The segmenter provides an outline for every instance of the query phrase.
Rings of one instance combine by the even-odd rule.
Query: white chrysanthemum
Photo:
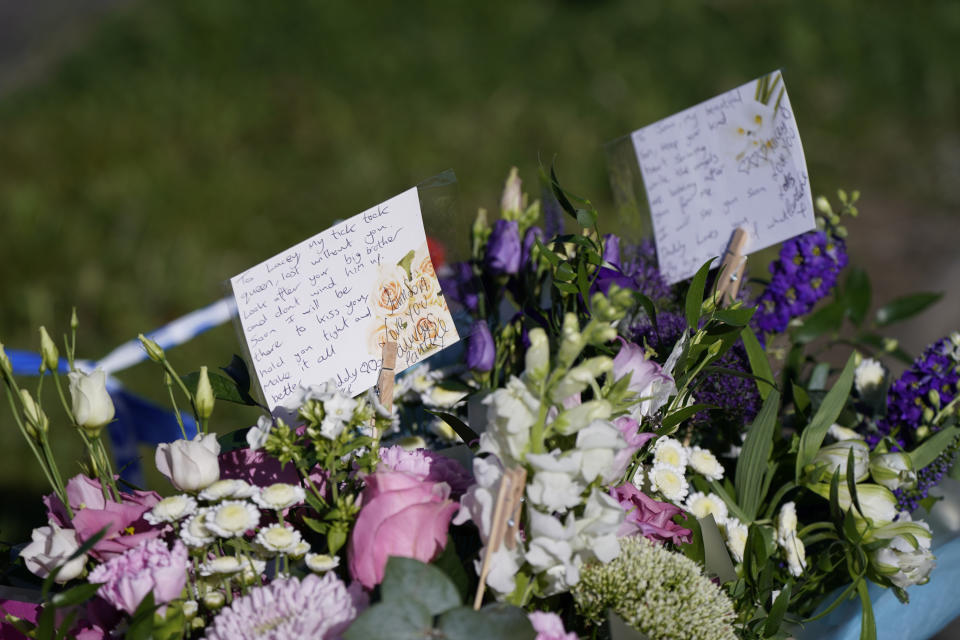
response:
[[[717,480],[722,480],[724,473],[724,469],[712,452],[708,449],[704,449],[698,446],[693,446],[688,453],[688,465],[694,471],[710,479]]]
[[[649,473],[649,480],[653,488],[658,491],[668,500],[675,503],[679,503],[688,495],[688,483],[683,473],[671,465],[655,464]]]
[[[305,561],[308,568],[315,573],[321,574],[334,569],[339,566],[340,561],[338,556],[332,556],[325,554],[320,554],[310,553],[306,555]]]
[[[200,565],[199,572],[201,576],[222,575],[231,575],[240,572],[243,568],[243,564],[239,558],[235,556],[222,556],[208,560]]]
[[[715,522],[720,523],[724,522],[728,515],[728,510],[727,506],[722,499],[713,494],[706,494],[702,492],[696,492],[689,495],[687,499],[685,509],[698,518],[703,518],[711,514],[713,515]]]
[[[243,567],[241,579],[244,584],[249,586],[259,581],[266,568],[266,561],[258,558],[250,557],[243,558]]]
[[[866,358],[857,366],[854,375],[855,388],[861,393],[878,386],[883,382],[885,375],[885,371],[883,366],[878,360],[871,358]]]
[[[158,525],[162,523],[172,523],[195,513],[197,509],[197,500],[190,496],[182,494],[168,497],[162,500],[154,506],[151,510],[144,514],[144,519],[152,525]]]
[[[311,548],[308,542],[302,541],[296,544],[293,549],[286,554],[292,558],[298,559],[303,557],[310,552]]]
[[[273,553],[281,553],[285,554],[293,551],[301,541],[301,534],[296,530],[291,527],[280,524],[275,524],[259,530],[254,540],[264,549]]]
[[[655,465],[662,465],[670,466],[678,470],[682,470],[687,465],[688,459],[686,448],[678,440],[668,437],[662,437],[657,440],[653,450],[653,461]]]
[[[215,541],[215,536],[206,526],[205,521],[207,513],[210,509],[202,509],[184,521],[180,531],[180,537],[187,546],[193,548],[198,548],[203,547]]]
[[[210,502],[214,502],[226,499],[239,499],[248,498],[256,494],[256,489],[245,481],[238,479],[223,479],[215,482],[199,493],[200,499]]]
[[[305,500],[305,492],[303,488],[285,483],[276,483],[262,489],[258,494],[253,496],[253,500],[260,506],[265,509],[282,510],[301,503]]]
[[[798,521],[795,507],[795,503],[791,501],[783,504],[781,508],[776,521],[777,531],[777,540],[782,546],[786,545],[789,538],[796,535]]]
[[[253,529],[260,523],[260,512],[255,506],[247,502],[232,500],[222,502],[209,510],[204,521],[205,526],[216,535],[227,538],[243,536],[246,531]]]
[[[733,517],[728,517],[726,521],[722,523],[720,528],[724,535],[727,546],[737,563],[743,562],[745,547],[748,535],[748,527]]]

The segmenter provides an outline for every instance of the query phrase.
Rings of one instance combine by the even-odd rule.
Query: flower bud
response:
[[[56,371],[59,365],[59,352],[54,342],[46,330],[42,325],[40,329],[41,344],[40,348],[42,359],[41,371],[47,370]]]
[[[884,453],[872,455],[869,465],[870,473],[874,481],[892,490],[913,488],[917,482],[917,475],[912,460],[908,454],[903,452]]]
[[[6,353],[2,342],[0,342],[0,371],[7,375],[12,375],[12,365],[10,360]]]
[[[941,405],[941,399],[938,389],[931,389],[928,393],[928,399],[935,409],[940,409]]]
[[[871,521],[877,526],[889,523],[898,515],[897,499],[889,489],[880,485],[868,483],[856,485],[857,495],[863,517]],[[851,508],[852,502],[847,482],[840,482],[838,486],[838,498],[840,507],[845,511]],[[809,486],[813,491],[825,499],[830,500],[830,484],[824,483],[820,483]],[[854,514],[857,518],[861,518],[861,513],[855,511]]]
[[[208,419],[212,413],[215,402],[215,398],[208,374],[207,366],[201,366],[194,400],[198,416],[202,419]]]
[[[500,205],[502,213],[513,212],[518,213],[523,209],[522,182],[518,175],[518,168],[512,167],[503,189]]]
[[[32,437],[37,438],[39,434],[46,433],[48,429],[49,423],[48,419],[43,411],[36,403],[30,394],[26,389],[21,389],[20,392],[23,405],[23,410],[29,433]]]
[[[869,447],[863,440],[855,439],[841,441],[822,447],[813,459],[813,465],[826,465],[820,477],[821,480],[829,480],[837,469],[840,468],[841,478],[846,476],[847,465],[849,452],[853,450],[854,458],[854,480],[858,482],[866,479],[869,473]]]
[[[565,368],[570,366],[584,347],[584,340],[579,327],[579,323],[576,314],[572,312],[568,312],[565,316],[561,332],[561,340],[558,355],[558,366]]]
[[[106,387],[106,374],[101,368],[90,374],[75,371],[68,373],[70,395],[72,400],[72,409],[77,425],[94,437],[98,436],[101,429],[113,419],[115,414],[115,408]]]
[[[549,370],[549,352],[550,348],[549,341],[545,332],[542,328],[537,327],[529,331],[528,336],[530,344],[525,356],[525,372],[532,380],[542,380],[547,374]]]
[[[552,427],[560,434],[568,435],[577,431],[595,420],[608,420],[612,413],[612,407],[609,401],[601,399],[589,401],[567,410],[561,412],[552,423]]]
[[[203,602],[205,607],[210,610],[216,610],[222,607],[225,603],[225,597],[223,593],[219,591],[212,591],[207,593],[203,597]]]
[[[156,362],[162,362],[165,356],[163,350],[156,342],[140,333],[138,337],[145,350],[150,359]]]
[[[71,314],[70,327],[72,331],[76,331],[78,329],[79,323],[77,314],[76,307],[73,307]]]

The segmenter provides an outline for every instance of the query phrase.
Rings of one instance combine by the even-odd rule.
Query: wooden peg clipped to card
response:
[[[392,411],[393,398],[395,381],[395,371],[397,352],[397,343],[390,341],[384,343],[382,350],[383,357],[381,369],[376,387],[376,391],[380,402],[388,412]]]
[[[526,476],[526,470],[521,468],[505,469],[498,490],[491,522],[491,528],[484,553],[474,605],[474,610],[479,610],[482,603],[485,590],[486,580],[489,573],[492,557],[499,549],[502,543],[510,550],[516,549]]]
[[[726,305],[730,304],[736,297],[743,277],[747,257],[744,252],[748,239],[748,235],[742,227],[738,227],[733,233],[729,244],[722,260],[718,278],[717,297]]]

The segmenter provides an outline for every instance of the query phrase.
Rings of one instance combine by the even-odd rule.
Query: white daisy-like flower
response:
[[[214,502],[226,499],[238,499],[249,498],[256,494],[256,488],[247,483],[246,481],[238,479],[223,479],[215,482],[203,490],[198,494],[201,499],[210,502]]]
[[[224,575],[232,575],[239,572],[244,568],[240,558],[228,555],[214,558],[206,561],[200,565],[199,571],[201,576]]]
[[[287,552],[287,555],[295,559],[298,559],[303,557],[310,552],[311,547],[308,542],[300,541],[291,551]]]
[[[275,524],[259,530],[254,540],[264,549],[272,553],[281,553],[285,554],[293,551],[302,540],[300,532],[291,527],[280,524]]]
[[[220,591],[213,591],[203,595],[203,602],[205,607],[210,610],[217,610],[225,604],[225,595]]]
[[[262,489],[259,493],[253,496],[253,500],[261,507],[265,509],[270,509],[279,511],[303,502],[305,499],[305,492],[303,488],[285,483],[276,483]]]
[[[675,503],[680,503],[687,496],[689,488],[687,481],[682,472],[672,465],[659,464],[655,464],[649,473],[649,480],[653,488],[658,491],[668,500]]]
[[[235,500],[227,500],[210,509],[204,521],[205,526],[216,535],[226,538],[243,536],[246,531],[256,528],[260,520],[260,512],[255,506],[247,502]]]
[[[708,494],[701,492],[694,492],[687,497],[685,508],[697,518],[703,518],[712,513],[715,521],[719,524],[725,521],[728,515],[728,508],[721,498],[713,494]]]
[[[305,561],[308,568],[315,573],[321,574],[334,569],[339,566],[340,561],[338,556],[332,556],[325,554],[310,553],[306,555]]]
[[[688,455],[685,447],[678,440],[668,437],[662,437],[657,440],[653,450],[654,460],[654,465],[666,466],[670,466],[682,472],[688,461]]]
[[[193,497],[181,494],[168,497],[162,500],[158,503],[149,511],[144,514],[144,519],[152,525],[158,525],[162,523],[172,523],[195,513],[197,509],[197,501]]]
[[[266,561],[259,558],[249,557],[245,557],[243,563],[243,568],[241,576],[242,582],[246,585],[251,585],[258,581],[266,569]]]
[[[694,471],[710,479],[719,480],[723,478],[724,472],[724,468],[710,450],[702,448],[698,446],[694,446],[689,450],[688,463],[689,467]]]
[[[885,377],[885,371],[883,365],[877,360],[873,358],[864,358],[855,369],[854,378],[855,388],[861,393],[869,389],[879,386],[883,381]]]
[[[354,411],[357,405],[357,401],[350,397],[343,394],[337,393],[324,402],[324,421],[331,419],[335,420],[341,423],[347,423],[352,419]]]
[[[740,564],[743,560],[746,542],[748,534],[748,527],[735,518],[731,516],[720,526],[721,530],[724,535],[727,546],[733,556],[735,561]]]
[[[181,527],[180,537],[187,546],[193,548],[198,548],[203,547],[215,541],[215,536],[206,526],[205,521],[207,513],[210,510],[205,508],[200,510],[185,521]]]

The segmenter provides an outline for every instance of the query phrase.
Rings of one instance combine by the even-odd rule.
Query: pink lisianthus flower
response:
[[[629,416],[622,416],[612,421],[628,445],[617,451],[612,464],[602,477],[604,483],[611,483],[617,481],[626,471],[634,456],[655,434],[639,432],[639,423],[633,418]]]
[[[611,494],[627,512],[625,520],[616,534],[621,537],[640,534],[651,540],[659,542],[671,541],[675,544],[688,543],[692,540],[692,531],[677,524],[673,518],[684,513],[680,508],[668,503],[655,500],[647,496],[631,484],[626,483],[610,490]]]
[[[352,577],[369,589],[382,582],[387,559],[391,556],[409,557],[428,563],[445,547],[450,520],[460,505],[449,498],[450,488],[446,483],[423,480],[412,474],[392,471],[382,471],[368,476],[362,497],[363,505],[356,522],[348,547],[349,568]]]
[[[641,415],[648,416],[657,411],[676,390],[674,379],[669,374],[664,372],[658,363],[647,358],[643,347],[626,341],[622,337],[618,337],[621,343],[621,348],[613,360],[612,376],[616,381],[630,374],[628,390],[637,394],[641,399],[638,409]]]
[[[528,614],[528,618],[537,634],[535,640],[579,640],[575,632],[566,632],[562,621],[556,613],[535,611]]]
[[[132,614],[147,594],[152,592],[157,605],[164,605],[181,596],[187,580],[187,550],[181,541],[176,541],[171,551],[162,540],[154,539],[109,560],[92,571],[89,576],[90,583],[103,583],[97,593],[117,609]]]
[[[412,474],[423,480],[434,482],[445,482],[450,486],[452,495],[462,495],[474,482],[472,475],[457,461],[429,450],[421,448],[413,451],[409,451],[398,445],[387,448],[381,448],[379,452],[383,468]]]

